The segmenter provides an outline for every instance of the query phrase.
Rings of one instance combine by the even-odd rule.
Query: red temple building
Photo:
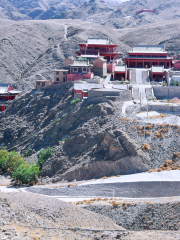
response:
[[[143,9],[139,11],[136,11],[136,15],[137,15],[141,13],[145,12],[156,13],[154,12],[156,11],[147,9]]]
[[[16,99],[14,98],[22,92],[20,91],[18,91],[14,90],[14,89],[11,85],[11,84],[4,83],[0,83],[0,112],[1,112],[5,111],[9,102],[10,101],[14,99]]]
[[[116,44],[112,44],[109,38],[89,38],[87,42],[88,43],[81,43],[79,44],[80,48],[80,51],[77,52],[78,56],[86,57],[88,58],[92,56],[96,57],[101,56],[105,58],[108,62],[117,60],[118,58],[119,53],[116,50],[116,49],[118,45]]]
[[[164,46],[158,45],[153,46],[145,45],[140,45],[138,46],[134,46],[132,51],[130,52],[128,52],[128,56],[124,58],[125,62],[125,66],[126,64],[128,68],[150,68],[153,66],[164,66],[164,68],[171,68],[172,66],[172,58],[168,57],[169,54],[170,53],[165,51]]]

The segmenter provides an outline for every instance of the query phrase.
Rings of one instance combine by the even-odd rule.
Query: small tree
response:
[[[25,161],[24,164],[19,165],[13,173],[12,176],[15,181],[19,183],[26,184],[30,183],[31,182],[36,182],[38,178],[39,172],[40,174],[39,167],[34,163],[27,164]]]
[[[124,78],[122,76],[121,81],[123,84],[124,82]]]
[[[29,148],[22,154],[21,155],[22,157],[26,157],[31,156],[34,152],[34,150],[30,148]]]
[[[176,80],[175,85],[178,86],[178,81],[177,82]]]
[[[175,82],[173,78],[170,85],[172,86],[175,86]]]

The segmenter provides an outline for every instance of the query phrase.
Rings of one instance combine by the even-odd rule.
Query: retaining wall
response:
[[[125,101],[131,101],[131,92],[128,90],[116,91],[104,90],[103,88],[103,91],[99,90],[99,91],[94,89],[90,89],[92,90],[89,90],[88,95],[89,98],[100,97],[115,96],[119,97],[120,94],[122,100]]]
[[[173,112],[180,112],[180,106],[176,106],[164,105],[148,105],[148,111],[158,111]],[[145,105],[146,106],[142,106],[141,109],[143,111],[147,111],[147,106]],[[140,107],[139,110],[140,112]]]
[[[153,86],[154,94],[154,96],[158,99],[171,99],[175,97],[180,98],[180,87],[159,87]]]

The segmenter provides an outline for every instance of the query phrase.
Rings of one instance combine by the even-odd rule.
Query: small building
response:
[[[5,83],[0,83],[0,112],[1,112],[5,111],[9,102],[10,101],[14,99],[15,99],[15,97],[21,93],[21,91],[17,91],[13,88],[11,84]]]
[[[95,75],[102,77],[106,75],[107,73],[107,60],[105,60],[105,59],[101,57],[102,58],[97,58],[93,63],[93,71]]]
[[[94,84],[82,83],[78,83],[74,85],[74,98],[81,98],[79,99],[87,98],[88,96],[88,92],[90,89],[97,88],[95,89],[103,88],[103,84]]]
[[[58,84],[64,82],[68,81],[67,80],[67,74],[69,73],[69,69],[68,69],[62,68],[64,69],[55,69],[54,72],[54,84]]]
[[[94,77],[94,73],[92,71],[93,65],[89,63],[89,60],[76,60],[72,63],[74,64],[70,64],[70,71],[67,75],[67,81],[76,81],[84,79],[82,78],[86,79],[89,79]]]
[[[36,88],[39,89],[47,87],[53,85],[53,81],[51,80],[47,80],[43,79],[45,80],[36,80]]]
[[[73,56],[70,56],[66,58],[63,60],[63,68],[69,68],[69,66],[71,63],[72,65],[75,59]]]
[[[120,80],[121,82],[122,77],[125,81],[127,78],[127,66],[125,65],[119,65],[121,66],[117,66],[115,67],[114,76],[115,81],[116,80]]]

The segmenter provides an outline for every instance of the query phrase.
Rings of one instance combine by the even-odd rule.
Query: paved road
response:
[[[149,182],[119,183],[99,184],[80,186],[69,187],[52,189],[53,188],[48,188],[32,187],[28,188],[27,191],[46,195],[53,196],[74,196],[103,197],[112,197],[113,195],[113,188],[114,190],[114,197],[135,198],[146,198],[163,197],[167,197],[180,196],[180,182],[166,182],[162,181],[164,182]]]

